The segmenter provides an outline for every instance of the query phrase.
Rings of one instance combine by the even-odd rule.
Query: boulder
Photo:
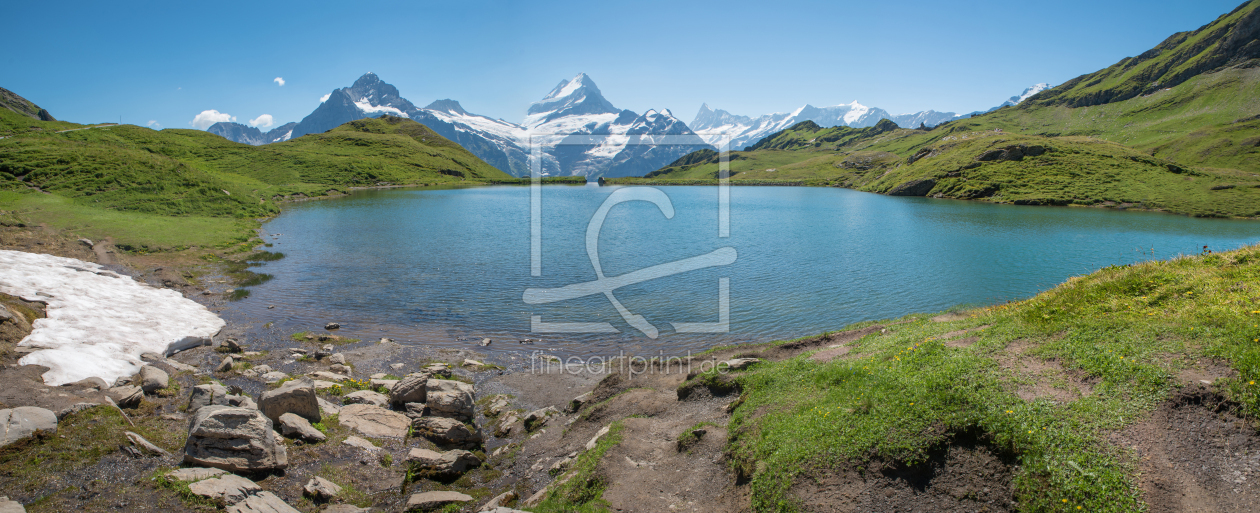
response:
[[[488,416],[497,416],[510,408],[511,404],[507,396],[503,395],[496,395],[489,403],[486,410]]]
[[[103,378],[95,377],[90,377],[73,383],[69,383],[62,385],[64,387],[78,389],[94,389],[99,391],[103,391],[110,388]]]
[[[228,406],[247,408],[254,409],[258,409],[257,405],[253,400],[253,399],[247,396],[237,395],[229,395],[225,397],[227,407]]]
[[[56,415],[59,420],[64,418],[69,415],[76,413],[99,406],[99,403],[76,403],[57,412]]]
[[[510,490],[491,499],[481,507],[482,511],[495,511],[501,508],[510,511],[516,511],[514,510],[507,509],[505,505],[518,497],[515,491]]]
[[[592,392],[587,392],[576,397],[570,401],[566,408],[566,412],[571,413],[576,413],[585,405],[589,402]]]
[[[320,398],[317,401],[321,411],[327,414],[332,415],[340,414],[341,406],[330,402]]]
[[[221,475],[227,473],[223,469],[190,467],[177,469],[167,474],[167,476],[180,481],[197,481]]]
[[[282,469],[287,466],[287,454],[281,438],[272,428],[272,420],[261,411],[244,408],[213,405],[200,408],[192,420],[184,452],[184,462],[196,465],[223,469],[232,472],[250,472]]]
[[[325,434],[316,429],[304,418],[292,413],[285,413],[279,417],[280,430],[283,435],[292,438],[299,438],[305,441],[313,443],[323,442],[327,438]]]
[[[144,394],[141,387],[132,385],[125,385],[111,388],[106,391],[106,395],[114,400],[117,405],[122,408],[135,408],[139,406],[143,400]]]
[[[243,501],[249,496],[262,490],[257,484],[250,480],[233,474],[227,474],[220,477],[193,482],[189,486],[190,491],[194,494],[208,499],[222,506],[232,505]]]
[[[289,377],[286,373],[278,371],[272,371],[264,373],[260,376],[263,381],[268,384],[276,383],[285,379]]]
[[[0,513],[25,513],[26,510],[22,504],[7,498],[9,497],[0,496]]]
[[[462,382],[450,380],[431,379],[426,381],[426,398],[424,402],[435,416],[448,417],[466,421],[471,419],[474,414],[474,386]]]
[[[224,511],[227,513],[301,513],[290,506],[277,496],[270,492],[262,491],[248,497],[243,501],[228,507]]]
[[[428,414],[426,406],[422,403],[407,403],[405,406],[406,411],[404,413],[408,418],[413,419],[426,416]]]
[[[502,419],[500,421],[495,431],[495,436],[503,438],[510,436],[515,425],[520,419],[514,414],[508,414]]]
[[[483,338],[479,344],[480,346],[484,347],[488,346],[492,344],[492,339],[487,338]]]
[[[139,374],[139,382],[141,387],[145,393],[150,393],[167,387],[169,383],[169,377],[166,372],[151,365],[146,365],[141,367]]]
[[[277,421],[284,413],[293,413],[304,418],[310,422],[320,422],[322,418],[320,412],[313,380],[306,378],[287,382],[277,389],[266,391],[259,398],[259,408],[267,417]]]
[[[150,442],[137,433],[126,431],[125,435],[132,444],[147,453],[168,457],[174,457],[174,455]]]
[[[415,469],[428,476],[453,476],[462,474],[481,465],[481,461],[475,455],[465,450],[451,450],[440,453],[430,450],[419,448],[412,448],[407,457],[407,461]]]
[[[549,406],[547,407],[532,411],[526,414],[523,418],[523,424],[527,431],[532,431],[546,424],[550,415],[559,413],[555,407]]]
[[[925,196],[936,186],[936,180],[931,178],[926,179],[917,179],[908,181],[890,189],[886,194],[890,196]]]
[[[390,388],[390,403],[396,405],[402,405],[408,403],[426,403],[427,395],[426,385],[429,380],[427,374],[414,374],[408,376],[397,382],[394,386]]]
[[[58,418],[52,411],[36,407],[23,406],[11,409],[0,410],[0,448],[22,439],[32,436],[41,431],[53,433],[57,431]]]
[[[466,359],[462,362],[462,366],[469,367],[476,367],[478,368],[486,365],[484,363],[477,360],[470,359]]]
[[[378,451],[379,448],[367,440],[354,436],[348,436],[343,442],[343,444],[373,452]]]
[[[198,385],[193,388],[189,398],[189,402],[187,413],[193,414],[202,407],[212,405],[226,405],[226,398],[228,391],[224,386],[213,384],[207,384],[203,385]]]
[[[328,362],[331,364],[346,365],[347,361],[343,353],[334,353],[327,358]]]
[[[465,503],[474,499],[470,496],[462,493],[450,491],[432,491],[414,494],[408,499],[406,506],[408,510],[415,509],[426,510],[435,509],[444,505],[454,503]]]
[[[347,376],[352,374],[352,369],[348,366],[341,364],[334,364],[330,366],[330,370],[335,373],[340,374],[347,375]]]
[[[367,390],[361,390],[345,395],[342,400],[346,404],[370,404],[384,408],[389,406],[389,397],[373,391]]]
[[[309,374],[311,377],[326,381],[335,382],[340,382],[349,378],[349,376],[334,373],[326,371],[317,371]]]
[[[339,485],[320,477],[313,477],[303,488],[304,494],[318,501],[326,502],[334,498],[340,493],[342,489]]]
[[[227,372],[232,370],[234,363],[232,356],[228,356],[215,368],[215,372]]]
[[[759,358],[737,358],[722,362],[720,365],[725,365],[728,370],[742,370],[754,364],[762,362]]]
[[[478,430],[470,429],[463,423],[453,419],[440,417],[421,417],[412,420],[411,425],[415,433],[441,446],[460,447],[474,447],[482,443],[482,436]]]
[[[392,390],[392,388],[400,382],[400,380],[382,379],[378,379],[374,378],[369,381],[373,387],[383,387],[388,390]]]
[[[365,404],[353,404],[342,407],[338,422],[369,437],[376,437],[403,438],[407,436],[407,429],[410,423],[409,419],[402,414],[385,409],[377,406]]]
[[[325,325],[325,329],[328,330],[335,330],[340,328],[341,327],[339,323],[335,322],[330,322]]]

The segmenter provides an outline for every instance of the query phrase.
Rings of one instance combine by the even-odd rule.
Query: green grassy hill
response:
[[[1033,204],[1129,206],[1201,216],[1260,217],[1260,65],[1260,0],[1253,0],[1197,31],[1177,34],[1149,52],[1043,92],[1017,106],[949,123],[928,131],[900,129],[888,122],[864,130],[844,127],[822,128],[811,122],[801,123],[730,156],[734,183],[791,183],[843,186],[872,192]],[[642,179],[609,180],[613,183],[711,183],[717,176],[717,154],[692,154]],[[1011,148],[1040,147],[1040,153],[1015,157]]]
[[[8,222],[43,223],[98,236],[117,233],[98,226],[102,221],[132,214],[168,228],[121,234],[133,246],[164,246],[181,239],[171,232],[180,232],[181,218],[196,218],[222,228],[215,237],[195,239],[202,244],[240,239],[242,232],[232,219],[250,219],[278,213],[277,201],[296,195],[316,196],[357,186],[478,183],[512,178],[424,126],[405,118],[385,117],[351,122],[322,134],[311,134],[294,140],[258,147],[236,143],[203,131],[170,129],[158,131],[131,125],[88,127],[60,122],[44,122],[0,108],[0,125],[14,133],[0,140],[0,192],[0,209],[7,211]],[[60,132],[67,126],[84,129]]]

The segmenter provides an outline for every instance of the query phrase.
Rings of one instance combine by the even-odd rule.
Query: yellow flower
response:
[[[1064,503],[1066,503],[1069,501],[1066,499],[1062,499],[1063,504]]]

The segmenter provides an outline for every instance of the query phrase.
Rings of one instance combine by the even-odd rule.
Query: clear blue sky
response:
[[[470,111],[519,123],[529,103],[543,97],[558,81],[586,71],[616,107],[638,111],[667,108],[689,123],[702,102],[737,114],[752,115],[791,110],[807,102],[819,107],[855,101],[900,113],[930,109],[963,112],[991,107],[1037,82],[1057,84],[1147,50],[1175,32],[1195,29],[1242,4],[1242,0],[908,1],[827,1],[685,2],[676,0],[628,2],[321,2],[66,2],[11,0],[4,5],[4,51],[0,53],[0,85],[28,98],[64,120],[82,122],[122,121],[143,125],[152,120],[167,128],[188,128],[195,115],[210,108],[235,116],[242,123],[269,113],[277,124],[300,120],[317,106],[321,96],[371,70],[419,106],[441,98],[457,99]]]

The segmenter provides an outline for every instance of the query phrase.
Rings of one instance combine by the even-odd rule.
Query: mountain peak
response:
[[[436,100],[424,108],[426,110],[431,110],[451,113],[454,114],[469,114],[462,107],[458,101],[447,99],[443,99],[441,100]]]
[[[616,114],[621,112],[605,99],[593,80],[584,73],[578,73],[575,77],[561,82],[541,100],[532,104],[527,111],[527,115],[524,124],[530,127],[535,127],[561,117],[577,115],[602,114]]]
[[[356,88],[370,87],[382,82],[380,78],[373,72],[367,72],[354,82],[351,87]]]

